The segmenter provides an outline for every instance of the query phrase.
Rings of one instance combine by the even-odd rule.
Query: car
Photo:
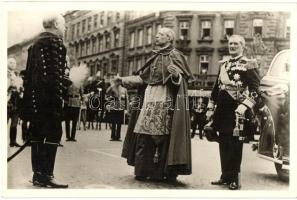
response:
[[[266,74],[262,79],[260,85],[260,92],[265,105],[257,114],[258,128],[259,134],[260,134],[257,146],[257,155],[260,157],[273,162],[275,166],[278,177],[282,180],[289,181],[290,149],[290,131],[289,127],[290,121],[290,89],[290,50],[283,50],[276,54],[272,61]]]

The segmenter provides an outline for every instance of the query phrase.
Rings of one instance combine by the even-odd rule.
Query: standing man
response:
[[[194,103],[195,105],[192,112],[194,120],[193,119],[192,126],[192,132],[191,137],[194,138],[196,131],[197,126],[198,124],[199,138],[202,139],[203,139],[203,129],[206,124],[206,113],[207,101],[208,101],[207,97],[206,97],[201,96],[196,99],[195,97],[194,99]]]
[[[258,91],[260,80],[258,73],[256,62],[243,56],[245,41],[243,37],[239,35],[232,35],[228,40],[229,52],[232,58],[221,61],[218,78],[212,91],[207,113],[208,118],[213,117],[213,125],[214,130],[219,132],[219,146],[221,162],[221,169],[222,173],[219,180],[210,183],[214,185],[228,185],[229,189],[236,190],[240,188],[240,168],[242,157],[243,142],[239,140],[239,136],[234,130],[237,122],[236,119],[236,115],[244,117],[252,109],[262,107]]]
[[[67,97],[67,98],[64,105],[65,117],[66,140],[67,141],[71,141],[76,142],[75,136],[76,134],[76,128],[80,112],[81,101],[83,100],[83,96],[82,98],[83,93],[82,88],[78,88],[73,84],[68,88]],[[71,135],[70,132],[70,121],[72,121],[71,128]]]
[[[109,141],[121,141],[121,126],[124,122],[124,119],[125,111],[127,108],[128,100],[128,96],[127,89],[121,86],[121,81],[117,80],[106,90],[106,94],[109,96],[110,102],[109,100],[107,108],[108,110],[107,115],[106,117],[108,122],[111,123],[111,140]]]
[[[36,39],[34,43],[28,50],[28,57],[26,71],[26,78],[24,96],[24,115],[30,122],[30,131],[32,135],[31,142],[31,154],[33,174],[33,179],[32,181],[34,186],[57,188],[68,188],[67,184],[58,183],[54,177],[54,170],[57,148],[60,142],[62,134],[62,126],[63,100],[66,94],[68,88],[71,83],[68,77],[69,71],[66,62],[66,49],[63,43],[62,37],[65,30],[65,23],[62,15],[52,15],[43,19],[43,26],[45,30]]]
[[[191,153],[190,120],[189,111],[187,108],[188,101],[187,90],[187,81],[192,75],[183,54],[173,47],[174,37],[174,33],[172,29],[166,28],[161,28],[156,35],[156,44],[159,48],[154,50],[152,55],[141,69],[136,73],[138,75],[121,78],[124,85],[139,86],[139,101],[131,103],[133,106],[126,136],[123,147],[122,156],[127,159],[129,165],[135,166],[135,178],[139,180],[154,179],[152,180],[175,182],[178,175],[187,175],[191,174]],[[140,105],[133,105],[138,103]]]
[[[7,121],[8,123],[10,118],[11,119],[10,128],[9,133],[10,131],[10,147],[20,147],[20,145],[16,142],[17,136],[17,126],[19,118],[20,99],[22,98],[20,97],[21,91],[21,86],[20,79],[17,75],[15,71],[16,69],[16,60],[13,58],[9,58],[8,61],[8,80],[8,88],[7,92],[8,96],[7,109]]]

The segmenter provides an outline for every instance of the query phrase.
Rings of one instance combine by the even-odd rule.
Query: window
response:
[[[111,73],[113,74],[117,74],[118,70],[118,59],[113,59],[111,62]]]
[[[78,43],[75,47],[75,51],[76,57],[77,57],[81,56],[79,54],[79,47]]]
[[[90,42],[89,39],[86,43],[86,55],[90,55]]]
[[[104,25],[104,11],[100,12],[100,27],[103,27]]]
[[[110,49],[110,34],[106,34],[105,37],[105,47],[106,49]]]
[[[98,51],[101,52],[103,51],[103,38],[101,35],[99,38],[99,45],[98,43],[99,46]]]
[[[97,42],[96,38],[93,38],[92,41],[92,53],[95,54],[96,52],[96,40]]]
[[[85,43],[83,41],[81,44],[81,50],[80,54],[81,56],[85,56]]]
[[[93,25],[95,29],[96,28],[97,28],[98,14],[94,15]]]
[[[203,40],[207,40],[211,39],[211,21],[209,20],[205,20],[201,21],[201,39]]]
[[[157,24],[156,27],[156,33],[158,33],[158,31],[162,28],[161,24]]]
[[[263,22],[263,20],[261,19],[254,19],[253,22],[253,32],[254,30],[253,34],[254,36],[259,35],[257,36],[262,36]]]
[[[128,63],[128,72],[129,74],[127,75],[132,75],[133,71],[134,71],[134,67],[133,64],[134,64],[133,60],[129,60]]]
[[[234,34],[234,29],[235,25],[234,20],[225,20],[224,23],[224,39],[228,39],[230,36]]]
[[[74,23],[71,27],[71,35],[72,41],[74,39],[75,35],[75,25]]]
[[[207,74],[208,69],[209,65],[209,59],[208,55],[200,55],[199,70],[200,74],[204,74],[203,75]]]
[[[138,59],[137,57],[137,64],[136,62],[137,66],[137,70],[139,70],[142,66],[142,60],[140,56]]]
[[[116,12],[116,21],[119,21],[120,19],[120,12]]]
[[[86,30],[91,31],[91,27],[92,23],[91,25],[92,21],[92,17],[89,17],[88,20],[88,29]]]
[[[95,73],[95,65],[93,64],[92,63],[90,67],[91,71],[90,69],[91,72],[90,73],[92,77]]]
[[[189,21],[180,21],[179,24],[179,32],[180,40],[187,40],[189,37]]]
[[[135,37],[135,33],[133,32],[131,32],[130,35],[130,48],[134,48]]]
[[[77,34],[76,33],[77,37],[80,35],[80,22],[78,22],[77,25],[77,30],[76,28]]]
[[[291,20],[290,19],[286,19],[286,27],[285,34],[285,38],[288,38],[289,40],[290,36],[291,22]]]
[[[107,25],[110,25],[112,22],[112,12],[108,12],[107,17]]]
[[[147,39],[146,37],[147,41],[146,39],[146,44],[151,44],[152,42],[152,27],[147,27]]]
[[[138,43],[137,41],[138,46],[142,46],[143,44],[143,30],[141,29],[142,30],[138,30]]]
[[[115,49],[117,47],[119,47],[119,41],[120,37],[119,30],[116,30],[114,33],[114,45]]]
[[[86,20],[83,20],[82,23],[82,33],[85,33],[86,24]]]

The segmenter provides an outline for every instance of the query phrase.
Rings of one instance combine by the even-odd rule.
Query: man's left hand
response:
[[[167,68],[170,74],[171,73],[176,79],[178,77],[181,72],[181,71],[177,66],[173,65],[169,65]]]
[[[240,104],[235,111],[235,113],[239,114],[240,115],[244,115],[246,110],[247,110],[247,107],[245,105],[241,104]]]

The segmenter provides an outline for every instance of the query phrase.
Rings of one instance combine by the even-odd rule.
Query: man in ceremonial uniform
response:
[[[69,71],[66,62],[66,50],[62,38],[65,28],[64,20],[62,16],[58,15],[51,15],[43,19],[43,26],[45,30],[36,38],[34,44],[28,49],[28,57],[26,69],[26,80],[24,88],[24,105],[22,117],[30,121],[31,144],[31,154],[33,174],[33,179],[32,181],[34,186],[57,188],[67,188],[69,185],[58,183],[54,177],[54,168],[57,149],[61,139],[62,133],[62,126],[63,100],[66,95],[67,89],[71,82],[68,77]]]
[[[220,62],[219,74],[216,82],[211,94],[211,99],[208,105],[208,109],[207,114],[208,118],[213,117],[213,123],[212,125],[215,131],[219,132],[219,146],[221,162],[221,169],[222,173],[219,180],[211,182],[214,185],[228,185],[229,189],[235,190],[240,188],[240,167],[242,159],[242,153],[243,143],[235,130],[238,121],[236,116],[244,117],[253,109],[259,109],[262,105],[258,90],[260,79],[256,62],[245,57],[243,53],[245,45],[245,41],[243,37],[239,35],[234,35],[229,38],[228,45],[231,58]]]

